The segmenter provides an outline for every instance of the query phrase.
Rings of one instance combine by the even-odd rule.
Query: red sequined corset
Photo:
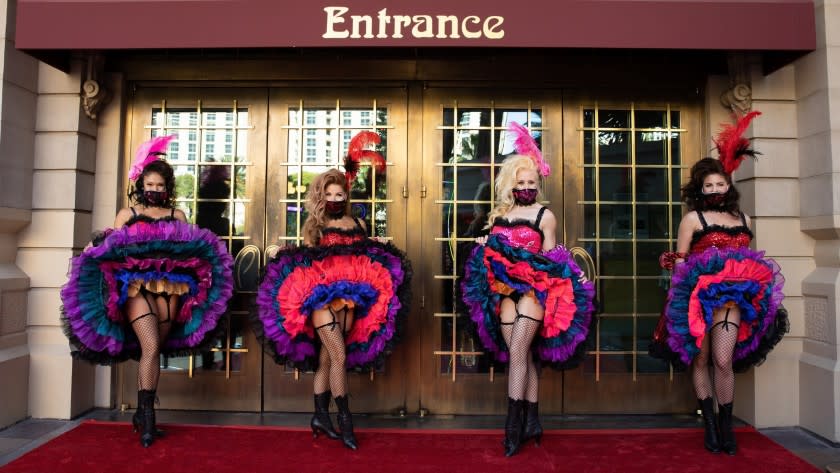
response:
[[[703,228],[695,232],[692,238],[690,249],[691,254],[701,253],[712,246],[720,249],[748,247],[753,237],[751,230],[747,227],[745,217],[741,214],[742,225],[732,227],[728,227],[715,224],[708,225],[700,212],[698,214]]]
[[[528,220],[518,219],[510,221],[502,217],[496,219],[490,232],[492,234],[499,234],[504,235],[513,246],[523,248],[533,253],[537,253],[541,250],[544,237],[543,232],[538,227],[546,207],[542,207],[538,213],[536,220],[532,222]]]
[[[329,228],[322,229],[322,235],[319,242],[319,246],[350,245],[365,239],[367,237],[364,231],[360,226],[351,229]]]

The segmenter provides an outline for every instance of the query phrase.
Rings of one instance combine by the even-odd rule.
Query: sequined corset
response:
[[[748,247],[753,237],[753,234],[747,225],[744,215],[741,214],[742,225],[730,227],[714,224],[708,225],[701,213],[697,212],[703,228],[694,232],[689,250],[693,254],[700,253],[711,247],[721,248],[719,249]]]
[[[129,207],[132,213],[132,217],[123,225],[127,227],[139,224],[140,226],[147,224],[162,221],[173,221],[177,220],[174,215],[175,209],[172,209],[170,215],[164,216],[159,218],[155,218],[144,214],[139,214],[133,207]]]
[[[533,222],[523,219],[517,219],[510,221],[502,217],[496,219],[490,232],[492,234],[499,234],[504,235],[513,246],[523,248],[533,253],[538,253],[542,248],[544,236],[539,227],[539,223],[545,210],[544,206],[538,213],[536,220]]]
[[[365,239],[367,236],[365,232],[358,223],[355,228],[345,229],[333,227],[324,228],[319,242],[319,246],[348,245],[353,244]]]

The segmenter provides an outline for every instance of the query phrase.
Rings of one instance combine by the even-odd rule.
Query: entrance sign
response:
[[[351,38],[382,39],[392,38],[399,39],[409,36],[415,38],[460,39],[458,38],[475,39],[483,37],[490,39],[503,39],[505,34],[502,28],[504,17],[490,15],[483,19],[476,15],[470,15],[460,18],[456,15],[389,15],[386,7],[380,10],[375,16],[367,15],[349,15],[349,30],[347,16],[350,8],[337,6],[324,7],[326,14],[326,29],[322,38],[333,39]]]

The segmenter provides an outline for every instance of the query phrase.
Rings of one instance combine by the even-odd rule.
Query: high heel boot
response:
[[[733,403],[729,403],[727,404],[719,404],[719,419],[720,439],[721,449],[729,455],[736,455],[737,447],[732,425],[732,417]]]
[[[521,445],[522,431],[524,400],[515,400],[508,397],[508,412],[505,425],[505,438],[504,442],[505,452],[505,456],[509,457],[515,454],[519,449]]]
[[[345,446],[353,450],[357,450],[358,446],[353,431],[353,426],[352,415],[349,410],[347,395],[334,397],[338,410],[337,420],[339,427],[341,430],[340,436],[342,441]]]
[[[155,441],[156,421],[154,407],[156,392],[155,390],[141,390],[139,394],[140,404],[142,411],[142,428],[140,442],[143,447],[148,447]]]
[[[521,443],[524,443],[531,439],[535,440],[536,445],[540,445],[543,429],[539,420],[538,402],[532,402],[525,400],[523,410],[524,425]]]
[[[712,398],[709,397],[702,400],[698,399],[701,409],[704,425],[704,445],[707,450],[713,453],[718,453],[721,451],[717,425],[714,410],[714,403]]]
[[[141,391],[138,391],[138,395],[137,408],[132,418],[133,432],[138,432],[142,430],[143,422],[143,409],[141,400],[142,396]],[[154,433],[155,437],[159,438],[165,436],[165,431],[156,428]]]
[[[325,391],[325,392],[314,395],[314,404],[315,410],[312,418],[310,424],[313,434],[313,438],[317,438],[319,432],[323,433],[329,438],[334,440],[340,438],[333,425],[329,413],[329,404],[331,397],[331,391]]]

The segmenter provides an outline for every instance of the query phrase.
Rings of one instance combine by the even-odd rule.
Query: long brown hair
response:
[[[740,194],[735,187],[730,174],[726,173],[722,164],[718,159],[708,157],[702,159],[693,165],[690,171],[690,181],[681,188],[681,200],[686,203],[687,207],[691,211],[697,210],[702,211],[708,210],[702,191],[705,178],[710,175],[718,174],[724,177],[729,186],[729,190],[725,193],[725,199],[722,205],[722,210],[737,216],[740,212],[739,205]]]
[[[334,184],[340,185],[347,195],[345,214],[350,216],[350,206],[348,182],[344,174],[336,169],[331,169],[320,174],[312,181],[307,192],[307,198],[305,206],[308,216],[303,226],[302,233],[306,241],[315,244],[320,240],[322,233],[322,229],[326,226],[325,205],[325,195],[327,187]]]

